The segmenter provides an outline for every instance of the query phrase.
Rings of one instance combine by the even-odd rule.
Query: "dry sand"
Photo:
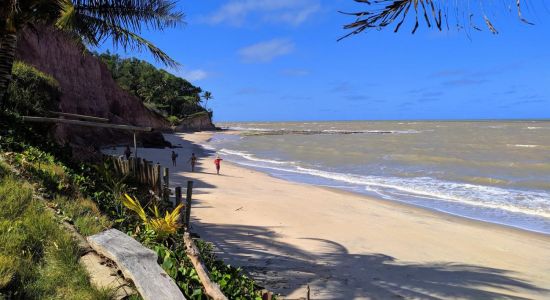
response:
[[[171,170],[172,185],[183,185],[189,178],[195,181],[192,227],[204,239],[215,244],[225,262],[242,267],[267,288],[291,299],[305,296],[306,285],[311,286],[311,299],[550,299],[550,236],[469,220],[406,205],[324,188],[288,182],[274,178],[262,173],[222,162],[222,175],[215,175],[212,153],[201,149],[196,143],[203,143],[210,137],[211,133],[181,134],[188,141],[184,142],[174,135],[166,136],[175,145],[180,144],[183,148],[174,149],[179,153],[179,165]],[[170,165],[170,149],[140,149],[140,155],[166,166]],[[198,172],[191,174],[189,165],[185,164],[192,151],[200,155]]]

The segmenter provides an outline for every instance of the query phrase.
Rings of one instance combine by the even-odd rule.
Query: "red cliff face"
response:
[[[18,41],[18,59],[23,61],[52,76],[58,80],[62,94],[59,105],[59,111],[107,118],[114,124],[127,124],[154,128],[158,130],[169,129],[169,124],[161,117],[147,109],[139,99],[123,90],[116,84],[106,66],[80,46],[61,32],[48,28],[39,28],[37,33],[29,29],[22,33]],[[127,143],[132,142],[132,133],[107,129],[100,129],[71,125],[56,125],[55,136],[62,143],[67,142],[74,145],[96,147],[101,145]],[[164,142],[160,133],[141,134],[141,142],[145,144],[155,144]]]

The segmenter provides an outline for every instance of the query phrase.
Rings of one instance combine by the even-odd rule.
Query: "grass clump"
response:
[[[80,256],[78,247],[70,235],[61,228],[51,212],[46,209],[43,202],[32,198],[33,193],[30,184],[18,180],[5,173],[0,179],[0,299],[111,299],[111,291],[101,291],[90,286],[88,275],[84,267],[79,264],[78,260]]]
[[[111,227],[112,223],[106,216],[102,214],[96,204],[91,200],[86,198],[70,199],[66,196],[56,195],[52,202],[53,208],[58,209],[58,213],[64,216],[64,220],[74,225],[80,234],[87,236],[94,235]]]
[[[53,77],[40,71],[35,68],[20,61],[16,61],[13,66],[12,73],[13,79],[8,88],[10,96],[5,104],[6,108],[21,115],[42,115],[46,112],[52,110],[57,110],[60,93],[59,84]]]

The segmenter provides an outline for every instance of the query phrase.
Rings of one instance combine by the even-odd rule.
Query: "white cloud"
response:
[[[283,12],[279,14],[272,14],[264,16],[264,20],[269,21],[276,23],[283,23],[292,25],[297,26],[307,21],[312,15],[320,10],[320,4],[316,4],[308,6],[298,9],[300,10],[295,10]]]
[[[239,50],[239,54],[243,62],[252,63],[263,63],[270,62],[277,57],[289,54],[294,50],[295,46],[293,42],[287,39],[274,39],[268,41],[262,42],[246,47]]]
[[[211,75],[206,71],[201,69],[196,69],[194,70],[183,70],[178,72],[178,75],[185,79],[189,81],[199,81],[205,79]]]
[[[248,22],[246,21],[263,22],[280,23],[297,26],[305,22],[315,13],[319,11],[321,7],[318,0],[234,0],[222,6],[216,11],[210,15],[203,18],[203,21],[212,25],[223,24],[229,24],[235,26],[241,26]]]
[[[282,75],[289,76],[296,76],[294,77],[306,76],[310,74],[310,71],[303,69],[283,69],[281,72]]]

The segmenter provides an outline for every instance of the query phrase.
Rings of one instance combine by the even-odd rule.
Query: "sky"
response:
[[[501,5],[482,8],[500,34],[492,35],[479,15],[472,21],[483,31],[453,29],[441,32],[426,27],[423,23],[415,34],[411,34],[413,24],[408,20],[396,34],[392,27],[384,30],[370,30],[337,42],[346,32],[342,25],[355,21],[353,17],[342,14],[337,11],[353,12],[365,9],[367,5],[348,0],[216,0],[202,1],[180,0],[176,4],[185,14],[186,25],[160,32],[144,31],[143,35],[181,64],[180,68],[167,70],[212,93],[214,98],[207,105],[214,110],[214,121],[389,120],[452,119],[550,119],[550,11],[550,7],[533,5],[522,13],[534,26],[520,22],[513,6],[510,10]],[[164,69],[148,53],[126,53],[114,50],[124,56],[142,58]],[[112,48],[107,42],[100,50]],[[479,14],[479,7],[471,10]]]

